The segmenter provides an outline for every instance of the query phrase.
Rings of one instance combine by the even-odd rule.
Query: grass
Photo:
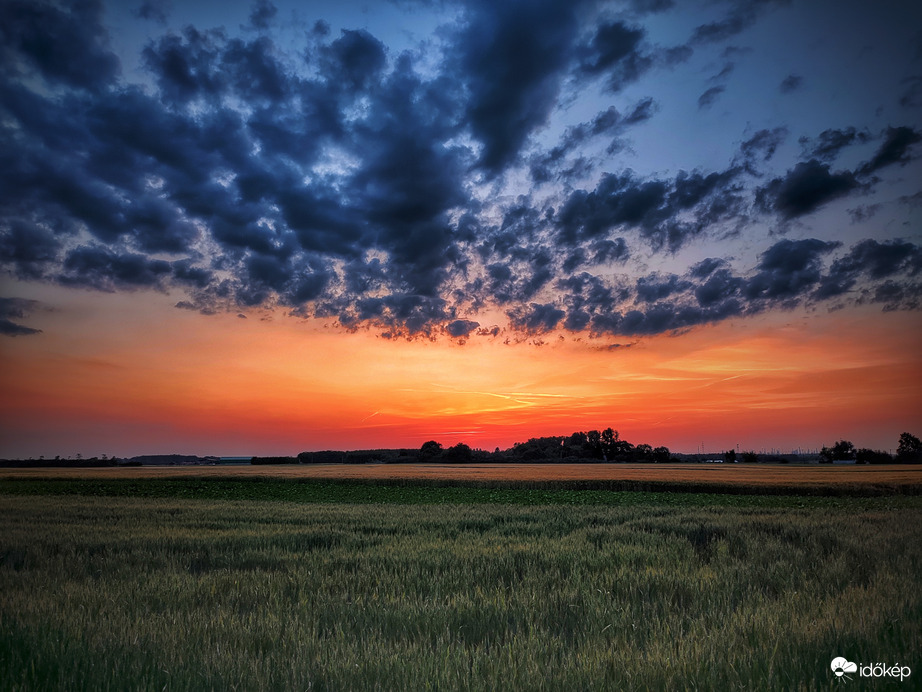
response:
[[[854,661],[914,664],[922,645],[922,597],[915,582],[922,569],[922,509],[915,498],[796,497],[805,505],[758,506],[759,497],[610,493],[608,503],[561,503],[570,495],[516,495],[529,489],[431,488],[432,493],[393,503],[390,491],[421,493],[425,488],[392,486],[374,495],[373,486],[223,481],[187,498],[169,496],[176,486],[147,486],[148,495],[109,485],[76,496],[69,482],[50,495],[45,483],[0,496],[0,687],[7,689],[115,690],[300,689],[320,690],[829,689],[837,685],[828,663],[840,654]],[[334,494],[349,488],[372,497],[360,505],[349,495],[318,503],[312,493]],[[307,495],[283,499],[290,486]]]

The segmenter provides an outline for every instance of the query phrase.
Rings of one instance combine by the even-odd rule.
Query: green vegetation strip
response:
[[[588,488],[506,487],[383,482],[270,479],[44,479],[0,479],[0,495],[66,495],[149,498],[190,498],[208,500],[248,500],[311,503],[398,504],[474,504],[614,506],[663,505],[681,507],[848,507],[882,509],[904,507],[922,508],[922,495],[900,495],[864,497],[813,495],[785,494],[734,494],[723,492],[691,492],[627,490]]]

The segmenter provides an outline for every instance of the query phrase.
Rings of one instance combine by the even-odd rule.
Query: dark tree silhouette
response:
[[[834,461],[847,460],[852,460],[856,458],[856,451],[854,446],[850,441],[844,440],[840,440],[834,444],[831,449],[824,446],[820,453],[821,462],[830,463]]]
[[[922,441],[921,439],[907,432],[905,432],[900,435],[897,453],[897,460],[901,463],[922,463]]]
[[[442,453],[442,446],[438,441],[431,440],[424,443],[421,447],[419,457],[424,460],[432,460],[441,457]]]
[[[473,456],[472,450],[466,443],[458,443],[445,451],[443,456],[445,461],[449,463],[471,463]]]

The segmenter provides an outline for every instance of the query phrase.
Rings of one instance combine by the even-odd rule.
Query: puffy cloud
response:
[[[619,175],[604,174],[594,191],[578,190],[572,192],[562,205],[555,219],[560,241],[567,245],[574,245],[587,240],[604,240],[614,229],[633,229],[655,249],[665,248],[673,252],[706,229],[738,216],[741,212],[740,201],[735,185],[736,169],[710,173],[680,171],[673,180],[640,180],[629,170]]]
[[[465,338],[472,332],[480,327],[480,323],[469,320],[459,319],[448,323],[446,326],[446,330],[450,336],[457,338]]]
[[[0,10],[0,122],[0,264],[10,277],[104,291],[175,291],[177,307],[209,313],[265,306],[336,321],[350,329],[373,327],[391,336],[469,338],[498,335],[500,327],[480,327],[480,310],[505,310],[510,329],[533,335],[559,329],[597,334],[653,334],[818,300],[876,302],[888,308],[910,308],[920,262],[918,248],[907,241],[866,241],[827,264],[836,246],[818,240],[780,241],[746,271],[734,270],[729,257],[711,257],[676,273],[658,272],[661,252],[671,267],[682,261],[678,251],[702,238],[721,239],[750,232],[752,207],[786,220],[801,218],[831,201],[877,185],[877,171],[912,161],[920,135],[913,127],[891,127],[878,136],[878,148],[860,168],[833,172],[829,167],[843,148],[873,141],[865,132],[845,127],[802,140],[805,159],[780,176],[761,178],[789,133],[784,125],[749,133],[726,169],[636,174],[620,158],[632,128],[655,117],[655,100],[608,101],[566,127],[540,132],[567,105],[567,93],[591,86],[613,93],[652,70],[686,60],[695,46],[742,32],[760,9],[750,2],[733,3],[728,17],[697,29],[691,44],[665,49],[649,43],[642,18],[670,7],[669,0],[637,0],[620,15],[600,15],[582,5],[553,2],[465,3],[437,36],[438,53],[392,52],[371,32],[315,26],[303,55],[288,55],[268,31],[276,17],[272,3],[259,1],[239,34],[193,27],[154,36],[141,50],[144,86],[121,78],[95,1],[63,4],[10,0]],[[520,184],[529,171],[536,182],[560,181],[523,192]],[[165,4],[144,3],[138,12],[155,20]]]
[[[100,0],[87,0],[64,7],[52,3],[32,0],[11,0],[0,4],[0,70],[8,74],[23,71],[36,71],[49,82],[84,89],[97,90],[112,82],[120,72],[120,62],[108,47],[108,35],[101,22],[103,9]]]
[[[514,328],[530,334],[540,334],[548,332],[556,328],[566,314],[563,310],[550,303],[544,304],[531,303],[530,305],[517,308],[508,312],[511,323]]]
[[[528,137],[536,128],[545,124],[556,101],[564,71],[569,61],[578,27],[574,5],[550,0],[519,0],[512,2],[496,3],[485,0],[469,4],[464,26],[458,32],[451,57],[452,74],[465,85],[467,93],[465,112],[472,134],[483,146],[478,162],[488,175],[495,176],[516,159]]]
[[[785,240],[780,241],[764,252],[757,267],[757,273],[746,282],[744,293],[748,299],[762,298],[774,300],[786,300],[800,298],[807,290],[819,283],[821,276],[821,257],[836,248],[840,244],[816,239],[794,240]]]
[[[171,265],[163,260],[151,259],[144,255],[133,253],[119,253],[103,246],[79,246],[68,252],[62,264],[63,271],[59,278],[64,284],[80,286],[106,291],[113,291],[117,289],[162,288],[164,282],[171,272]]]
[[[783,177],[776,178],[757,191],[757,202],[763,210],[776,212],[787,220],[793,219],[810,213],[830,201],[847,195],[862,186],[850,170],[831,174],[829,165],[814,159],[808,161],[799,163]]]

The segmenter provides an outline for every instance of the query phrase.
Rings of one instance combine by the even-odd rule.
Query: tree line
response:
[[[922,463],[922,440],[918,437],[907,432],[900,434],[896,455],[894,456],[886,452],[864,448],[856,448],[850,440],[839,440],[831,447],[823,447],[819,454],[821,463],[833,463],[837,461],[852,461],[865,464],[912,463]]]

